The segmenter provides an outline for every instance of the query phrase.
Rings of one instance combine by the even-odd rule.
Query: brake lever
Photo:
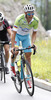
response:
[[[35,56],[36,51],[34,48],[33,56],[34,54]]]
[[[36,49],[34,49],[33,54],[34,56],[36,52]],[[35,48],[35,45],[33,45],[33,48]]]

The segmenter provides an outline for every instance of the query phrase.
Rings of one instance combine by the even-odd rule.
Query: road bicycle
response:
[[[25,82],[25,86],[29,95],[32,96],[33,96],[34,92],[34,80],[32,72],[31,67],[29,63],[25,58],[25,54],[23,50],[30,49],[34,49],[34,52],[33,54],[35,54],[35,50],[34,47],[35,49],[35,44],[34,46],[27,48],[17,49],[16,51],[20,51],[19,55],[21,56],[20,60],[21,58],[21,71],[19,71],[19,67],[17,63],[18,63],[19,60],[16,60],[15,63],[15,67],[17,67],[16,76],[14,80],[14,84],[16,88],[16,90],[19,92],[17,93],[21,93],[22,89],[22,82],[24,81]],[[27,80],[30,80],[31,84],[31,87],[28,87],[27,84]],[[15,55],[14,53],[12,59],[13,59]],[[15,48],[14,51],[15,52]]]
[[[5,60],[5,56],[3,46],[5,43],[10,43],[7,41],[0,41],[0,79],[2,82],[4,76],[4,83],[6,82],[5,73],[6,75],[5,69],[6,71],[5,67],[6,63]]]

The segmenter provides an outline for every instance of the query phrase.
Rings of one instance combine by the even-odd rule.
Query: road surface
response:
[[[6,75],[6,83],[5,83],[2,81],[0,81],[0,100],[51,100],[51,92],[47,91],[37,87],[35,87],[35,92],[33,96],[32,97],[30,96],[29,95],[26,90],[24,83],[24,81],[22,85],[23,85],[22,91],[20,95],[18,92],[17,92],[13,82],[10,77],[11,77],[10,73],[9,75]],[[10,62],[11,60],[9,58],[9,64],[8,62],[9,69],[10,71]]]
[[[26,90],[24,83],[24,81],[22,85],[23,85],[22,91],[20,95],[16,90],[13,82],[10,77],[10,73],[9,75],[6,75],[6,82],[5,84],[2,80],[2,83],[0,80],[0,100],[51,100],[51,92],[47,91],[37,87],[35,87],[35,92],[33,96],[31,98],[29,95]]]

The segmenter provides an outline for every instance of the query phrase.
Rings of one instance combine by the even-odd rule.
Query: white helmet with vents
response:
[[[2,12],[0,12],[0,22],[3,22],[4,18],[4,16]]]
[[[33,11],[35,10],[33,5],[29,4],[30,5],[25,5],[24,8],[24,12]]]

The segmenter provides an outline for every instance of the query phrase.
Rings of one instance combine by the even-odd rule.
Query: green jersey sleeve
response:
[[[16,18],[13,28],[14,31],[17,31],[18,27],[18,23],[17,18]]]
[[[18,16],[15,21],[14,25],[13,30],[17,31],[17,30],[19,27],[21,23],[22,15],[24,14],[22,14]]]
[[[38,28],[39,20],[38,18],[34,16],[34,20],[33,29],[35,31],[37,31]]]
[[[15,21],[14,26],[18,26],[17,27],[19,26],[18,17],[17,17]]]

